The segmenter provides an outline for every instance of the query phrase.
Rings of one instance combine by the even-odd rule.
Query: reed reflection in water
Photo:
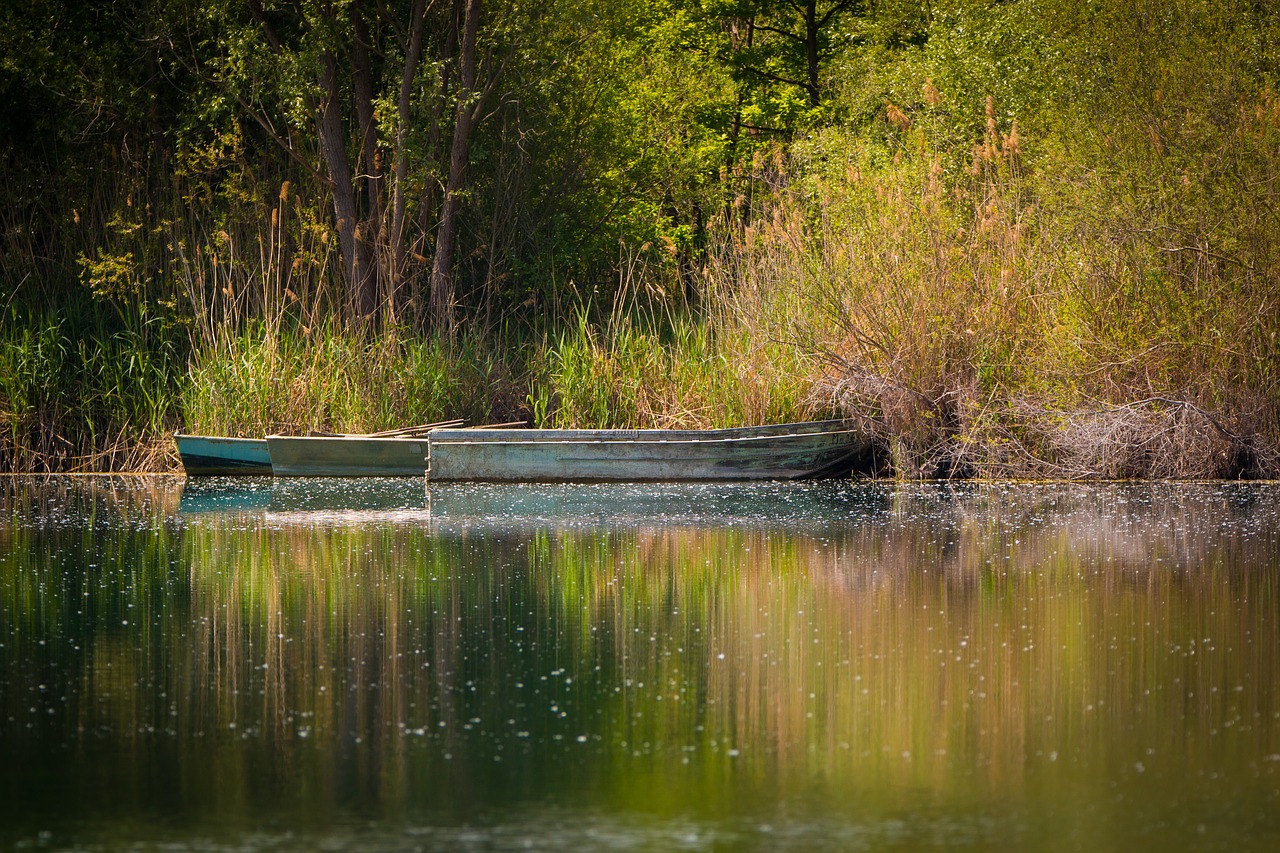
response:
[[[841,484],[425,488],[420,481],[224,481],[181,487],[172,480],[10,480],[0,536],[0,746],[8,759],[0,771],[0,840],[100,844],[221,844],[279,849],[315,845],[493,849],[615,846],[625,849],[1077,848],[1268,848],[1280,838],[1280,490],[1273,486],[897,486]]]

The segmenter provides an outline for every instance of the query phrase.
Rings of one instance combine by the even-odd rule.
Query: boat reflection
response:
[[[563,528],[591,526],[829,527],[832,523],[861,522],[886,515],[891,509],[891,492],[887,486],[869,484],[762,482],[639,484],[460,483],[427,485],[423,481],[400,478],[279,478],[269,481],[240,478],[212,478],[184,483],[178,512],[188,523],[244,516],[276,525],[398,523],[429,524],[435,532]]]
[[[237,518],[258,520],[272,526],[305,525],[326,523],[347,524],[393,521],[420,524],[428,520],[428,503],[422,479],[388,478],[319,478],[276,478],[269,480],[255,480],[247,478],[211,478],[185,481],[179,503],[179,515],[187,524],[224,523]]]

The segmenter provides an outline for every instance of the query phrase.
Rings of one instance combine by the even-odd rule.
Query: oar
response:
[[[528,422],[525,420],[509,422],[489,424],[466,427],[466,429],[492,429],[516,427],[525,426]]]
[[[435,428],[454,427],[459,426],[465,423],[465,419],[454,419],[446,421],[424,424],[416,426],[378,432],[367,434],[367,437],[392,437],[404,435],[409,435],[420,432],[428,431]]]

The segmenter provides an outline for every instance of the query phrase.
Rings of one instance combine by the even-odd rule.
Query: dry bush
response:
[[[958,391],[947,400],[936,400],[870,370],[847,366],[815,386],[815,392],[834,401],[846,416],[857,419],[889,456],[893,475],[906,479],[954,477],[1093,480],[1142,479],[1220,479],[1276,477],[1280,470],[1280,453],[1253,434],[1239,434],[1226,426],[1221,417],[1184,400],[1160,397],[1092,409],[1061,410],[1024,398],[996,405],[981,403],[971,389]]]
[[[957,432],[956,409],[947,393],[936,399],[891,377],[865,367],[846,364],[814,384],[814,398],[833,407],[843,416],[857,421],[880,449],[892,473],[900,478],[927,479],[961,476],[965,473],[964,459],[955,440]]]
[[[1196,479],[1256,477],[1274,473],[1274,460],[1267,460],[1252,438],[1230,431],[1218,416],[1184,400],[1156,397],[1092,410],[1051,412],[1032,406],[1023,406],[1029,432],[1038,434],[1042,446],[1049,449],[1048,472],[1077,478],[1108,479]]]

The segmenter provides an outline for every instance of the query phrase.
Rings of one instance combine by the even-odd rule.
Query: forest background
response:
[[[879,472],[904,477],[1277,477],[1280,464],[1280,4],[1247,0],[673,0],[32,0],[0,9],[0,471],[173,469],[173,431],[249,436],[314,429],[368,431],[459,417],[550,426],[711,427],[835,416],[856,418],[877,440]]]

